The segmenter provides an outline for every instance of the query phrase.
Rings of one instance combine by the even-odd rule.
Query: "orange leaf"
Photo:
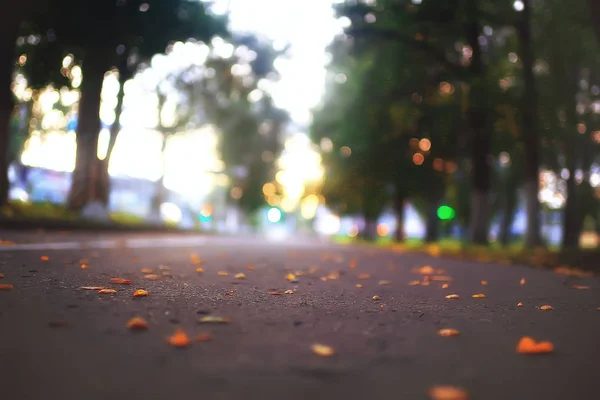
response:
[[[357,260],[355,259],[351,259],[349,263],[349,268],[351,269],[355,269],[357,265]]]
[[[572,285],[571,288],[581,290],[586,290],[590,289],[590,286],[580,285]]]
[[[362,273],[358,275],[358,279],[364,280],[365,279],[369,279],[371,278],[371,274],[367,273]]]
[[[548,305],[544,305],[540,307],[540,310],[546,311],[547,310],[554,310],[554,308],[552,306]]]
[[[145,268],[141,269],[141,272],[145,274],[152,274],[154,271],[152,269],[148,268]]]
[[[196,341],[203,342],[209,341],[213,339],[213,337],[211,333],[199,333],[195,338]]]
[[[331,347],[326,345],[320,344],[314,344],[311,346],[311,350],[317,355],[323,357],[329,357],[334,355],[335,354],[335,350]]]
[[[435,271],[431,266],[427,265],[413,270],[416,272],[423,275],[431,275],[435,274]]]
[[[521,302],[520,301],[517,305],[517,307],[523,307],[523,303]]]
[[[130,285],[131,283],[131,281],[126,279],[120,278],[110,278],[111,281],[116,284],[123,284]]]
[[[183,329],[179,328],[175,331],[175,333],[166,339],[171,346],[180,348],[190,346],[191,342],[189,337]]]
[[[482,286],[485,286],[489,283],[485,280],[482,280],[481,283]]]
[[[455,294],[451,294],[446,296],[445,295],[446,299],[459,299],[459,295]]]
[[[102,289],[97,293],[102,294],[116,294],[117,292],[116,290],[112,289]]]
[[[525,285],[526,281],[525,278],[521,278],[520,283],[521,285]]]
[[[127,322],[127,326],[129,329],[136,330],[143,330],[148,329],[148,327],[147,323],[143,318],[139,317],[134,317]]]
[[[412,286],[420,285],[422,283],[418,280],[414,280],[410,282],[409,285]]]
[[[160,280],[161,278],[161,276],[160,275],[152,274],[149,274],[144,276],[144,278],[148,280]]]
[[[256,268],[252,265],[247,265],[246,269],[250,271],[256,270],[254,269]]]
[[[486,295],[482,293],[477,293],[472,295],[472,298],[486,298]]]
[[[86,264],[81,264],[81,269],[87,269],[88,267],[88,265]]]
[[[85,287],[80,287],[80,289],[87,290],[100,290],[104,289],[104,287],[94,286],[83,286]]]
[[[433,400],[469,400],[469,395],[464,389],[452,386],[435,386],[428,390],[429,397]]]
[[[221,276],[228,276],[229,274],[228,272],[224,271],[218,271],[218,275]]]
[[[11,290],[13,289],[13,285],[11,284],[0,284],[0,290]]]
[[[143,297],[148,296],[148,292],[147,291],[142,289],[137,289],[133,294],[134,297]]]
[[[48,261],[49,259],[49,257],[47,256],[42,256],[40,257],[41,261]]]
[[[196,273],[197,272],[201,273],[205,271],[204,270],[202,267],[197,267],[196,269]]]
[[[444,289],[448,288],[450,286],[446,283],[444,283],[441,288]]]
[[[457,336],[461,333],[458,330],[450,328],[445,328],[447,329],[442,329],[438,330],[437,334],[441,336]]]
[[[285,277],[285,279],[289,281],[290,282],[292,282],[296,280],[296,276],[292,273],[288,273]]]
[[[521,354],[541,354],[552,353],[554,349],[554,346],[551,342],[547,341],[536,342],[535,340],[530,337],[524,336],[519,340],[517,347],[517,352]]]

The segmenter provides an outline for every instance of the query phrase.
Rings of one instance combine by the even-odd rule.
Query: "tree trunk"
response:
[[[377,220],[375,219],[365,217],[365,226],[361,235],[362,238],[367,241],[373,241],[376,239],[377,235]]]
[[[595,29],[598,41],[600,41],[600,3],[596,0],[588,0],[589,2],[590,9],[591,13],[591,17],[594,28]]]
[[[534,56],[531,44],[531,0],[525,0],[521,20],[517,25],[517,31],[519,36],[524,74],[524,88],[522,116],[522,133],[524,140],[525,160],[524,183],[527,217],[527,225],[525,239],[525,246],[529,248],[541,246],[542,242],[540,230],[539,176],[540,152],[539,132],[538,128],[537,91],[533,70],[534,64]]]
[[[101,93],[106,66],[106,59],[101,52],[92,52],[85,56],[83,68],[83,79],[81,87],[81,98],[79,104],[79,110],[76,139],[77,143],[76,164],[72,176],[71,189],[68,198],[68,208],[72,210],[80,210],[92,201],[98,201],[105,205],[108,205],[108,196],[107,177],[104,172],[106,168],[106,160],[100,161],[97,156],[98,138],[101,127],[99,112],[101,101]]]
[[[565,207],[563,213],[563,227],[562,248],[573,248],[578,247],[579,242],[579,238],[577,230],[578,210],[577,194],[576,196],[577,189],[575,179],[575,174],[576,168],[572,146],[571,144],[567,144],[567,157],[569,176],[566,182],[567,196]]]
[[[437,210],[439,205],[437,201],[431,201],[427,203],[426,220],[426,230],[425,243],[431,243],[436,242],[439,238],[439,219],[437,215]]]
[[[506,246],[510,243],[511,229],[514,219],[518,196],[517,195],[517,186],[508,184],[505,189],[504,198],[504,202],[501,217],[498,239],[502,246]]]
[[[163,173],[160,178],[156,183],[156,187],[154,196],[152,200],[151,207],[151,215],[161,217],[160,207],[166,199],[166,189],[164,185],[164,178],[166,170],[166,161],[165,152],[167,141],[167,135],[165,135],[163,139],[161,150],[163,170]]]
[[[404,196],[397,195],[394,203],[394,207],[396,215],[396,223],[395,240],[398,242],[403,242],[405,239],[405,229],[404,231],[405,215],[404,217],[406,200]]]

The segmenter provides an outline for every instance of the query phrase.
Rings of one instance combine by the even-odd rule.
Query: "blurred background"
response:
[[[164,0],[77,1],[73,0],[26,0],[0,17],[0,79],[4,79],[0,105],[0,223],[36,220],[40,227],[57,220],[171,227],[221,233],[264,234],[271,236],[320,235],[342,240],[415,241],[451,241],[500,246],[597,247],[600,230],[600,65],[595,5],[586,1],[427,1],[224,0],[210,1]]]

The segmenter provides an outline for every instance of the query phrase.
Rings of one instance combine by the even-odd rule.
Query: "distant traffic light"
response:
[[[437,211],[437,215],[440,220],[451,220],[455,218],[456,214],[455,210],[451,207],[444,205],[445,206],[440,206]]]

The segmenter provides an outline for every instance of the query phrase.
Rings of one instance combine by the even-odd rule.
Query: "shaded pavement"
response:
[[[215,399],[427,399],[427,389],[437,384],[465,387],[473,399],[592,399],[600,397],[600,280],[596,278],[569,277],[533,268],[441,259],[419,254],[402,254],[365,247],[340,246],[308,239],[267,240],[255,238],[207,237],[192,235],[61,233],[0,233],[0,238],[16,243],[0,245],[0,284],[13,284],[13,290],[0,290],[0,398],[15,399],[183,399],[192,398]],[[525,335],[555,343],[555,353],[546,355],[525,355],[516,353],[517,341]],[[165,339],[181,326],[193,339],[199,333],[210,332],[214,339],[182,349],[170,347]],[[150,327],[144,332],[132,332],[125,325],[134,316],[145,318]],[[313,343],[322,343],[336,349],[334,357],[321,357],[310,351]],[[199,324],[198,319],[208,315],[231,319],[229,324]],[[81,286],[101,286],[118,290],[115,295],[102,295]],[[461,334],[455,337],[439,337],[437,330],[455,327]],[[426,281],[421,271],[432,276],[429,285],[409,285],[413,280]],[[130,286],[111,283],[111,276],[132,280]],[[144,279],[146,267],[162,277],[158,280]],[[133,298],[135,289],[147,289],[148,297]],[[451,282],[433,280],[435,276],[451,277]],[[292,283],[285,277],[288,273],[298,274]],[[538,307],[548,304],[555,310],[541,311]],[[447,294],[459,294],[458,300],[445,299]],[[572,289],[572,285],[590,286],[588,290]],[[471,298],[474,293],[485,293],[486,298]],[[417,270],[429,264],[435,271]],[[245,280],[234,277],[243,272]]]

